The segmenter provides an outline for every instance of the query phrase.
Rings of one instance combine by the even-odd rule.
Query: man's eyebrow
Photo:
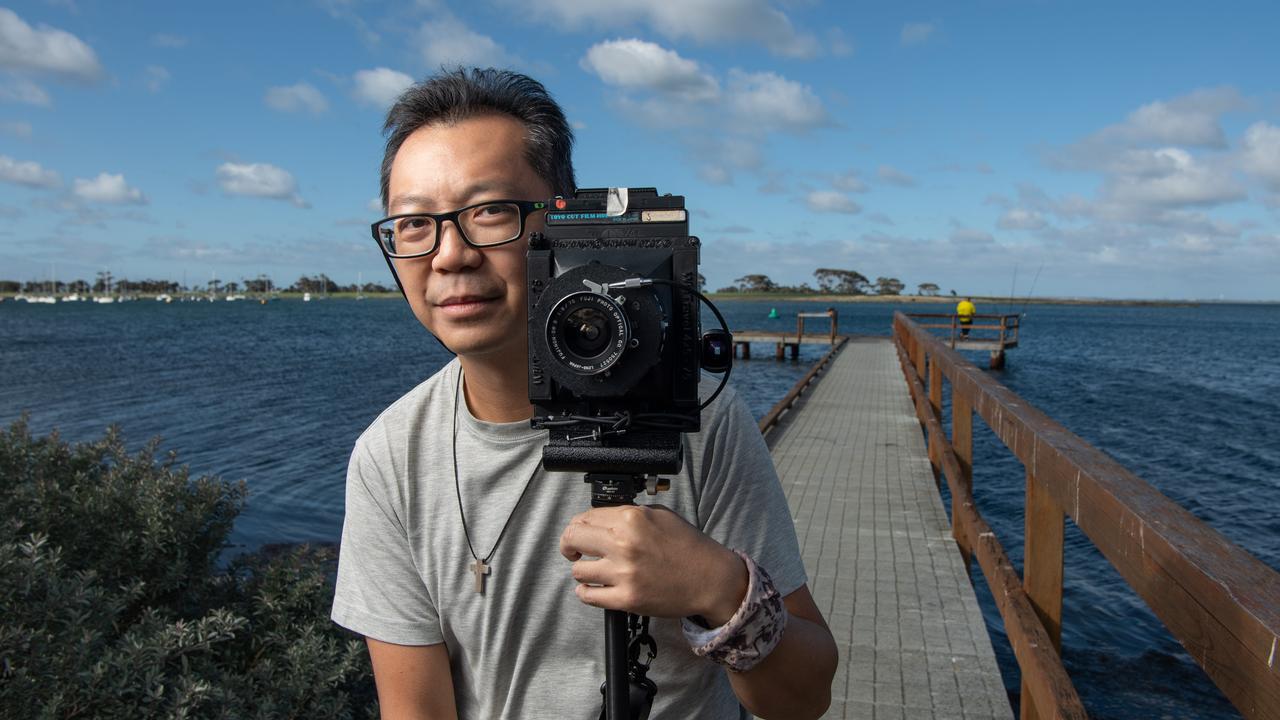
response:
[[[502,182],[484,181],[467,186],[461,196],[467,199],[464,204],[469,204],[477,202],[476,198],[483,195],[491,195],[493,199],[516,199],[512,187]],[[432,207],[432,197],[416,194],[404,194],[393,197],[389,204],[389,209],[393,210],[406,208],[417,209]]]

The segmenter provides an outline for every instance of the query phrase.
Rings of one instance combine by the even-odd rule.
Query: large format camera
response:
[[[728,374],[732,353],[728,328],[701,334],[698,282],[699,239],[688,235],[688,218],[683,196],[660,195],[652,188],[580,189],[573,198],[556,198],[547,213],[545,231],[530,235],[528,258],[529,394],[535,409],[533,426],[550,430],[544,457],[545,469],[599,473],[651,474],[679,472],[683,457],[681,434],[700,429],[699,369]]]

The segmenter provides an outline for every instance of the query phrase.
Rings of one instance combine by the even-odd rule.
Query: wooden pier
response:
[[[954,543],[893,344],[887,339],[858,339],[844,343],[813,383],[801,381],[800,409],[788,411],[784,400],[762,421],[796,524],[812,592],[831,628],[841,651],[828,718],[951,718],[967,720],[1010,719],[1012,713],[966,567]]]
[[[780,360],[784,359],[788,350],[792,359],[798,359],[800,345],[834,345],[847,338],[838,334],[838,311],[832,307],[823,312],[798,313],[796,332],[746,330],[733,332],[733,348],[734,358],[740,355],[744,359],[751,359],[751,343],[771,343],[775,345],[775,359]],[[805,333],[805,319],[817,319],[829,321],[828,331],[820,334]]]
[[[910,313],[906,316],[911,318],[920,328],[931,331],[953,350],[976,351],[986,351],[990,353],[989,368],[1001,369],[1005,362],[1005,351],[1018,347],[1021,314],[976,314],[971,316],[972,322],[968,324],[962,323],[959,315],[932,313]]]
[[[795,519],[811,589],[835,636],[841,654],[828,718],[1011,718],[1012,712],[973,589],[970,571],[975,564],[992,590],[1022,678],[1021,719],[1088,717],[1059,656],[1062,620],[1064,521],[1073,521],[1247,719],[1280,720],[1280,575],[1006,388],[949,347],[956,338],[942,338],[898,312],[892,340],[864,338],[838,343],[761,423]],[[1024,568],[1020,574],[978,511],[973,484],[973,418],[983,420],[1026,469]],[[951,495],[951,524],[942,505],[938,483],[946,481]],[[950,392],[951,423],[943,424],[943,392]]]

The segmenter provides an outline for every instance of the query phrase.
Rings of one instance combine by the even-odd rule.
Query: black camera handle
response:
[[[657,688],[656,684],[647,677],[647,671],[657,652],[656,640],[648,633],[649,618],[617,610],[605,609],[605,624],[606,677],[601,689],[604,699],[599,720],[647,720]],[[604,507],[634,504],[635,495],[647,488],[654,492],[665,487],[655,478],[651,483],[644,475],[597,473],[587,473],[584,480],[592,485],[592,507]],[[641,663],[640,656],[641,650],[647,650],[647,658]]]

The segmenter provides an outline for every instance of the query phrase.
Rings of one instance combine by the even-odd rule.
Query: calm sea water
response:
[[[400,300],[314,302],[160,304],[148,300],[116,305],[0,303],[0,422],[8,423],[27,410],[35,433],[57,429],[70,440],[91,440],[115,422],[134,445],[156,436],[196,472],[247,480],[253,493],[232,539],[245,550],[270,542],[335,541],[341,529],[344,471],[354,439],[387,405],[449,360],[447,353],[421,329]],[[1022,341],[997,379],[1100,448],[1275,569],[1280,564],[1280,398],[1280,307],[1211,305],[1194,308],[1032,306],[979,308],[981,312],[1026,310]],[[1238,715],[1086,539],[1068,522],[1064,602],[1064,659],[1091,714],[1100,718],[1218,718]],[[975,487],[979,506],[1017,564],[1021,561],[1023,469],[980,421],[975,424]],[[734,368],[733,380],[758,416],[763,415],[823,352],[810,345],[796,361],[774,362],[769,347]],[[795,312],[826,307],[809,303],[724,302],[721,306],[734,329],[793,329]],[[888,334],[892,304],[839,304],[842,333]],[[1017,690],[1017,674],[993,603],[975,567],[980,599],[1010,688]],[[569,492],[566,502],[587,502]],[[773,306],[781,318],[766,317]]]

